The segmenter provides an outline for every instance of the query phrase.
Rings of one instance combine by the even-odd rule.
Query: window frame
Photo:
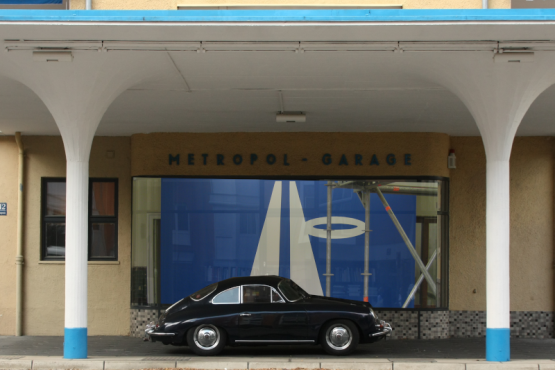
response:
[[[87,239],[88,243],[87,248],[88,253],[87,258],[88,261],[119,261],[119,178],[89,178],[88,211],[88,235]],[[53,182],[62,182],[67,184],[67,179],[64,177],[41,177],[41,209],[40,232],[40,261],[65,261],[65,255],[62,257],[47,256],[46,251],[46,223],[66,223],[66,215],[62,216],[46,216],[47,206],[47,184]],[[107,258],[97,257],[91,258],[92,234],[92,223],[115,223],[115,256]],[[96,182],[113,182],[115,187],[114,202],[114,216],[92,216],[92,184]]]
[[[88,208],[88,261],[118,261],[119,254],[118,241],[119,241],[118,234],[118,203],[119,199],[118,195],[119,189],[118,178],[89,178]],[[115,257],[91,257],[92,239],[92,227],[94,223],[115,223]],[[114,216],[92,216],[92,199],[93,183],[98,183],[103,182],[114,183]]]
[[[236,286],[229,288],[222,291],[216,294],[209,302],[210,303],[214,305],[231,305],[242,304],[242,286]],[[238,289],[238,301],[236,302],[225,302],[221,303],[215,302],[214,301],[216,298],[224,293],[234,289]]]
[[[441,256],[438,256],[438,266],[441,266],[441,278],[436,306],[435,308],[431,308],[373,307],[378,312],[391,312],[396,311],[405,312],[423,312],[444,311],[449,309],[450,303],[450,220],[450,178],[442,176],[418,176],[410,175],[402,176],[398,175],[390,176],[332,176],[324,177],[320,175],[312,175],[288,177],[283,175],[255,176],[238,177],[236,176],[220,176],[216,175],[204,176],[192,176],[139,175],[131,177],[133,181],[141,179],[155,179],[162,180],[168,178],[193,179],[225,179],[235,180],[239,179],[258,180],[293,181],[313,181],[344,180],[385,180],[415,182],[415,183],[437,181],[439,185],[438,197],[440,208],[437,212],[437,218],[438,230],[441,230],[438,240],[441,247]],[[148,308],[152,306],[131,302],[131,308]],[[286,304],[299,301],[289,301],[278,287],[277,291],[285,300]],[[133,243],[131,249],[131,256],[135,253]],[[131,293],[137,288],[131,283]],[[165,304],[159,303],[160,308],[170,306]],[[131,192],[133,201],[135,188],[132,188]]]
[[[243,285],[232,287],[224,290],[216,294],[216,295],[208,302],[215,305],[234,304],[232,305],[239,304],[245,304],[243,299],[244,287],[251,286],[262,286],[269,287],[273,293],[274,291],[281,299],[281,301],[274,301],[272,293],[270,296],[270,302],[257,302],[259,303],[251,302],[246,304],[261,304],[286,303],[282,295],[273,287],[266,284],[243,284]],[[220,303],[214,302],[214,298],[215,299],[221,294],[233,289],[236,289],[239,288],[239,301],[230,303]]]
[[[40,261],[65,261],[65,253],[63,257],[47,256],[46,252],[47,248],[46,243],[46,223],[66,223],[66,215],[62,216],[46,216],[47,206],[47,183],[60,182],[66,183],[66,178],[44,178],[44,176],[41,180],[41,219],[40,234],[41,246]]]

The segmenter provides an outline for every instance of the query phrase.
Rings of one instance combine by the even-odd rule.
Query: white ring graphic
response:
[[[331,234],[331,239],[344,239],[359,236],[365,232],[365,223],[357,219],[346,217],[333,216],[331,220],[333,230],[333,224],[342,224],[355,226],[354,228],[346,229],[334,229]],[[323,238],[327,238],[327,230],[314,227],[318,225],[327,225],[327,217],[321,217],[306,221],[306,226],[308,234],[315,237]]]

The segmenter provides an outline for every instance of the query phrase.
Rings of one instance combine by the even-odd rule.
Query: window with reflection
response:
[[[290,279],[278,287],[279,293],[289,302],[311,295],[321,295],[369,302],[377,308],[447,308],[448,179],[263,180],[257,179],[163,178],[135,178],[133,182],[132,306],[160,306],[169,305],[207,285],[232,277],[278,275]],[[245,303],[272,302],[272,289],[246,287],[242,299]],[[328,218],[333,226],[329,236],[326,229]]]
[[[236,288],[229,289],[222,292],[217,295],[216,296],[212,301],[213,304],[239,304],[240,302],[240,298],[239,300],[240,294],[240,287],[236,287]]]
[[[272,291],[271,287],[262,285],[244,285],[243,288],[243,298],[242,303],[272,303],[271,296]]]
[[[117,260],[117,179],[90,179],[89,186],[89,260]],[[66,228],[66,178],[42,178],[42,227],[41,260],[64,260],[66,248],[65,244]]]

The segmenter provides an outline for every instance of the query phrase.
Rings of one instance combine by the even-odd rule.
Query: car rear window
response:
[[[195,301],[199,301],[205,298],[210,294],[215,291],[218,285],[219,284],[215,283],[203,288],[196,292],[191,295],[190,298]]]
[[[301,299],[302,295],[292,286],[290,281],[286,280],[282,280],[278,285],[278,288],[285,297],[290,301],[296,301]]]

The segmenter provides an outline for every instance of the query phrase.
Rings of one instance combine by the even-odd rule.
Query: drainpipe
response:
[[[92,8],[92,0],[86,0],[86,10],[91,10]],[[487,0],[483,0],[485,1]]]
[[[18,185],[18,210],[17,233],[16,273],[16,327],[15,336],[22,336],[22,306],[23,272],[23,266],[24,262],[23,253],[23,198],[24,162],[24,149],[20,132],[15,132],[15,138],[19,151]]]
[[[488,2],[488,0],[482,0],[482,9],[489,9]],[[91,0],[87,0],[89,1]]]

